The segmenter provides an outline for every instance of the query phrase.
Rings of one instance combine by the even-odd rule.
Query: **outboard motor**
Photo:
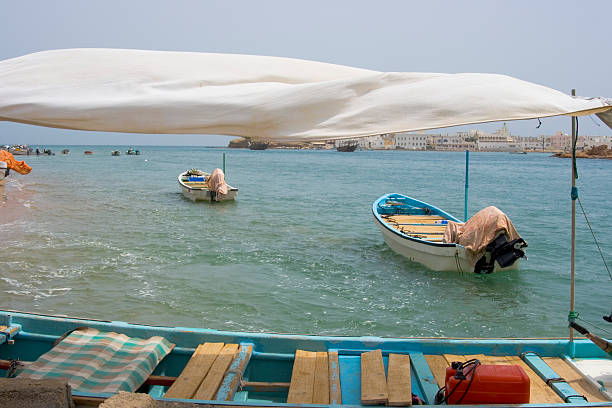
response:
[[[485,274],[492,273],[495,265],[495,261],[503,268],[511,266],[517,259],[525,257],[525,252],[521,249],[527,247],[527,243],[521,237],[509,242],[506,234],[501,234],[486,246],[484,255],[479,259],[475,266],[474,273]]]
[[[8,167],[7,163],[3,161],[0,161],[0,174],[3,174],[3,178],[8,176],[10,172],[10,170]]]

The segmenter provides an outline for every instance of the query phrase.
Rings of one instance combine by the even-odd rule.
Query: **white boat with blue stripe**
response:
[[[484,273],[518,269],[520,257],[524,257],[523,247],[527,245],[522,239],[509,241],[503,233],[487,245],[487,249],[481,258],[476,259],[468,253],[463,245],[453,242],[445,242],[444,235],[450,221],[457,223],[463,223],[450,214],[430,204],[401,194],[391,193],[382,196],[373,203],[372,210],[375,222],[382,232],[385,241],[393,251],[408,258],[412,261],[420,263],[433,270]]]

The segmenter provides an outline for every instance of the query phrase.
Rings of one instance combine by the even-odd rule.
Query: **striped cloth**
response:
[[[142,385],[158,364],[172,349],[174,345],[164,338],[157,336],[146,339],[132,338],[113,332],[107,333],[91,328],[79,328],[71,333],[49,351],[41,356],[34,362],[25,366],[18,374],[18,378],[40,379],[47,378],[66,380],[74,390],[82,392],[103,393],[115,393],[119,391],[134,392]]]

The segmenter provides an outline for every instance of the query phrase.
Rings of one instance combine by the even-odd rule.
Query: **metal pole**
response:
[[[224,151],[223,156],[223,172],[225,175],[226,171],[226,154]]]
[[[571,175],[572,187],[571,217],[571,266],[570,311],[570,316],[574,316],[575,295],[574,297],[575,287],[575,222],[576,208],[575,204],[576,178],[576,170],[574,165],[574,161],[576,134],[576,117],[572,115],[572,138],[571,142],[572,150],[572,177]],[[573,330],[570,326],[569,338],[570,336],[570,342],[573,342]],[[571,95],[575,97],[575,89],[572,88]]]
[[[464,222],[466,222],[468,218],[468,199],[469,177],[469,150],[466,150],[466,156],[465,187],[465,192],[464,213]]]

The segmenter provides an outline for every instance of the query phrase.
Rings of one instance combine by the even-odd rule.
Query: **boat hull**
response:
[[[0,334],[0,359],[4,361],[18,359],[22,361],[33,361],[53,347],[53,343],[63,334],[78,327],[86,326],[105,332],[121,333],[131,337],[146,338],[160,335],[175,344],[174,348],[157,366],[141,390],[156,398],[162,398],[167,389],[161,382],[173,382],[181,372],[198,345],[209,342],[251,345],[253,352],[243,379],[245,384],[266,384],[282,386],[292,380],[291,374],[297,350],[337,352],[342,392],[342,404],[360,405],[360,391],[359,356],[366,351],[380,350],[384,357],[391,353],[409,355],[411,362],[412,392],[429,404],[433,404],[439,385],[435,383],[432,369],[437,377],[442,372],[436,371],[432,361],[450,355],[460,358],[476,355],[481,359],[494,359],[498,356],[508,356],[517,360],[522,353],[531,353],[533,358],[550,357],[559,360],[568,360],[571,353],[577,358],[590,358],[607,359],[606,354],[591,342],[583,339],[575,339],[573,343],[566,338],[531,339],[435,338],[389,338],[373,336],[353,337],[237,332],[181,327],[146,326],[116,321],[96,320],[44,315],[12,311],[0,311],[0,325],[7,326]],[[239,391],[230,402],[234,406],[268,406],[272,403],[279,407],[286,406],[287,388],[280,392]],[[543,407],[569,407],[572,402],[590,406],[605,406],[597,403],[585,403],[574,390],[564,389],[569,405],[557,397],[558,403],[544,403],[534,398],[531,402]],[[85,394],[73,389],[73,395],[104,398],[109,395]],[[199,400],[176,399],[173,401],[204,402]]]
[[[227,201],[234,200],[239,190],[228,186],[228,193],[218,200],[213,200],[213,196],[212,192],[208,189],[199,189],[191,188],[181,184],[181,189],[183,196],[194,201],[205,201],[209,202],[216,201]]]
[[[439,215],[450,221],[461,222],[455,217],[427,203],[398,194],[388,194],[375,201],[372,209],[375,223],[381,231],[385,242],[393,251],[413,261],[421,264],[432,270],[439,271],[475,272],[475,262],[471,260],[463,246],[454,243],[432,242],[422,239],[411,237],[390,226],[381,216],[381,211],[379,205],[389,199],[402,199],[410,205],[420,208],[428,208],[429,213]],[[519,266],[519,258],[512,265],[502,268],[496,261],[492,272],[517,270]]]

